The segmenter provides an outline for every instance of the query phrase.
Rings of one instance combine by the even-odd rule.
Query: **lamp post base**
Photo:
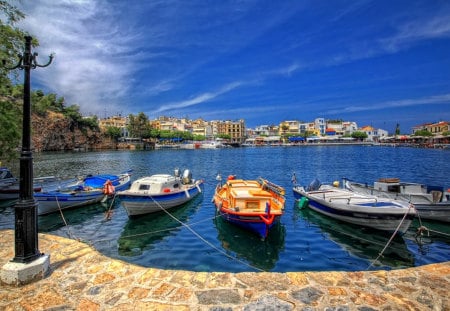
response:
[[[32,262],[26,263],[9,262],[4,265],[0,271],[0,278],[1,282],[5,284],[19,286],[27,284],[42,279],[46,276],[50,266],[50,255],[44,254]]]

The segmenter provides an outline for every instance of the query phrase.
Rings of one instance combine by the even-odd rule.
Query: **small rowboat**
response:
[[[261,238],[265,239],[270,229],[278,222],[284,211],[285,197],[285,192],[284,188],[261,178],[257,180],[248,180],[236,179],[231,175],[223,185],[220,181],[217,186],[214,194],[213,201],[218,211],[223,219],[231,223],[258,234]],[[220,174],[217,179],[221,181]]]
[[[116,175],[104,174],[88,176],[79,181],[57,189],[48,191],[35,192],[34,197],[38,203],[38,215],[44,215],[66,209],[84,206],[100,202],[108,198],[113,196],[115,192],[127,189],[130,185],[131,181],[131,171]]]

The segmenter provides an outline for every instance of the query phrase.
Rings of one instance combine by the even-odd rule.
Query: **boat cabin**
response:
[[[230,205],[240,211],[248,210],[249,211],[265,211],[267,204],[271,204],[273,197],[271,193],[265,190],[261,189],[261,185],[257,181],[237,180],[227,180],[227,197],[230,202]]]
[[[136,180],[131,186],[129,192],[136,192],[150,194],[155,194],[175,192],[180,190],[182,184],[180,179],[168,174],[158,174]]]
[[[374,183],[374,189],[380,191],[390,192],[397,193],[408,194],[427,193],[427,187],[424,185],[416,183],[408,183],[402,182],[397,178],[384,178],[380,179]]]

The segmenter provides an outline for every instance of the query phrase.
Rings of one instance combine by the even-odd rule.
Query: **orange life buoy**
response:
[[[115,190],[115,189],[110,180],[107,180],[105,184],[104,183],[103,192],[105,195],[110,195],[114,194]]]

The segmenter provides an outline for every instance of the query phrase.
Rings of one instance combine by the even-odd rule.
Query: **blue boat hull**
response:
[[[279,215],[275,216],[273,223],[267,224],[258,216],[250,216],[244,215],[244,216],[236,214],[227,213],[224,209],[219,209],[219,212],[222,218],[223,219],[228,222],[238,226],[244,229],[255,233],[264,239],[267,237],[268,233],[273,226],[279,222],[281,216]]]
[[[102,188],[98,188],[87,190],[81,190],[75,186],[71,189],[34,193],[34,196],[38,203],[38,215],[44,215],[56,212],[61,210],[79,207],[101,202],[105,198],[105,194]],[[119,182],[117,175],[105,175],[111,178],[115,177],[116,179],[112,183],[116,192],[127,189],[130,185],[131,181],[129,175],[125,177],[125,174]],[[96,186],[96,181],[91,180],[96,176],[86,178],[89,182],[84,186],[91,185]]]

